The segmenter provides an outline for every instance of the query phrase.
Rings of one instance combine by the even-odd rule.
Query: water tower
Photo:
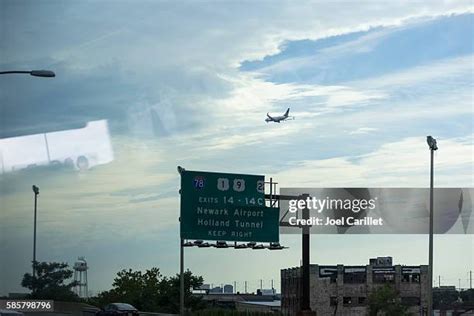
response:
[[[74,280],[76,283],[75,291],[78,296],[83,298],[87,298],[88,296],[88,291],[87,270],[88,268],[87,263],[84,257],[78,257],[78,260],[75,262],[74,267]]]

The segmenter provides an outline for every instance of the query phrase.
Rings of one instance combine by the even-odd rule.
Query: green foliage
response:
[[[406,316],[410,315],[407,311],[407,307],[401,304],[399,295],[396,290],[396,289],[389,285],[385,285],[377,289],[370,294],[368,298],[369,314],[371,316],[385,315],[386,316]]]
[[[179,313],[180,281],[179,275],[168,278],[161,275],[158,268],[152,268],[144,273],[140,271],[127,270],[123,270],[117,273],[117,277],[114,280],[112,290],[101,292],[95,297],[89,299],[88,303],[101,307],[113,302],[121,302],[131,304],[141,311],[151,312],[172,313]],[[185,305],[187,309],[194,311],[205,307],[205,303],[199,298],[192,295],[192,288],[199,288],[203,283],[203,277],[194,276],[189,270],[184,273],[185,285]]]
[[[204,303],[200,297],[192,295],[192,289],[199,288],[203,285],[203,278],[200,276],[193,276],[191,271],[187,270],[184,274],[185,300],[185,308],[188,310],[194,311],[202,309],[206,307],[205,301]],[[166,285],[167,292],[164,293],[165,298],[163,306],[168,306],[162,311],[168,313],[179,313],[180,284],[180,275],[178,274],[173,277],[171,277],[166,280],[167,286]]]
[[[474,289],[469,289],[460,292],[460,296],[463,302],[465,303],[469,302],[470,303],[474,303]]]
[[[29,296],[30,298],[41,299],[49,299],[61,301],[75,301],[79,300],[78,296],[71,289],[77,284],[73,282],[66,283],[66,281],[72,277],[73,271],[68,268],[68,264],[55,262],[36,262],[35,269],[36,275],[34,278],[30,273],[25,273],[21,285],[31,290],[32,292]]]
[[[433,294],[433,304],[434,308],[438,308],[443,305],[450,305],[457,302],[459,298],[459,292],[455,291],[434,291]]]
[[[162,285],[163,278],[158,268],[153,268],[143,273],[141,271],[123,270],[117,273],[117,276],[114,280],[112,290],[101,292],[97,297],[89,299],[89,302],[99,306],[103,306],[113,302],[123,302],[131,304],[140,310],[147,311],[153,310],[155,306],[155,302],[159,299],[159,296],[162,291]]]

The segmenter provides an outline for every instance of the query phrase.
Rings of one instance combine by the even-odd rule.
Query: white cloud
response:
[[[381,76],[373,77],[365,80],[361,80],[345,83],[350,86],[363,87],[369,86],[375,89],[386,89],[403,88],[422,85],[420,84],[439,84],[452,83],[454,80],[471,76],[474,68],[474,55],[466,55],[464,56],[437,60],[426,65],[422,65],[393,73],[385,74]]]
[[[287,169],[272,176],[280,183],[280,187],[352,187],[357,186],[374,187],[381,186],[392,187],[427,187],[429,178],[429,152],[424,135],[417,137],[411,137],[383,145],[373,152],[355,157],[339,157],[309,161],[302,161]],[[474,151],[474,134],[464,138],[438,139],[439,149],[436,153],[435,161],[436,167],[436,185],[444,187],[472,187],[474,183],[473,163]]]
[[[203,102],[202,107],[211,113],[210,124],[195,138],[190,139],[188,135],[179,136],[182,141],[191,143],[202,142],[206,148],[219,149],[228,149],[239,146],[262,143],[286,135],[316,133],[320,136],[335,134],[332,129],[322,128],[343,124],[350,135],[358,135],[384,129],[393,124],[407,124],[411,120],[421,119],[434,120],[465,114],[472,114],[472,87],[469,81],[473,57],[470,55],[437,61],[424,65],[374,78],[350,82],[346,85],[330,86],[302,84],[277,84],[265,81],[252,73],[246,73],[230,77],[222,77],[235,87],[227,98]],[[287,106],[292,108],[291,112],[297,120],[278,125],[262,123],[267,112],[276,113],[283,112]],[[358,125],[372,125],[369,129],[362,127],[355,130],[351,127],[354,123]],[[446,106],[450,104],[457,106]]]
[[[138,5],[134,2],[123,1],[112,6],[106,4],[94,5],[78,2],[69,2],[67,6],[59,6],[29,3],[23,7],[32,11],[25,11],[26,17],[20,23],[16,16],[6,14],[3,25],[11,31],[15,25],[20,33],[31,28],[27,14],[39,13],[34,23],[40,23],[43,27],[34,34],[23,33],[33,41],[13,42],[1,47],[6,48],[4,62],[13,63],[43,56],[53,56],[56,62],[65,62],[75,69],[92,69],[118,61],[130,71],[153,70],[160,66],[203,67],[216,70],[233,68],[244,60],[256,60],[278,52],[283,41],[302,39],[317,39],[368,29],[379,26],[399,26],[419,17],[425,18],[473,11],[470,1],[392,2],[375,3],[370,0],[350,6],[346,1],[326,2],[303,2],[296,5],[290,1],[243,3],[234,2],[180,3],[172,7],[164,3],[142,2]],[[52,36],[55,40],[49,45],[35,45],[35,41],[40,41],[43,37],[35,34]],[[81,28],[74,29],[66,35],[62,33],[62,29],[71,29],[69,23],[77,23],[78,17],[82,18]],[[42,22],[56,15],[56,9],[61,11],[60,20],[55,24]],[[35,50],[24,50],[29,45],[34,45]]]
[[[365,127],[361,127],[357,129],[350,132],[349,131],[349,135],[370,134],[369,133],[379,130],[377,128]]]

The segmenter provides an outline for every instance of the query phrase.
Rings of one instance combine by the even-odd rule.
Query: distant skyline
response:
[[[72,265],[78,256],[85,256],[89,264],[89,288],[95,292],[108,289],[119,269],[147,269],[158,266],[165,276],[179,272],[179,176],[175,167],[198,170],[262,174],[277,181],[280,187],[425,187],[429,186],[429,153],[425,139],[428,134],[437,138],[435,187],[474,187],[473,113],[474,109],[474,15],[472,1],[331,2],[247,1],[150,2],[146,1],[95,2],[91,1],[20,1],[4,0],[0,2],[0,69],[54,69],[57,78],[47,79],[24,76],[0,76],[0,138],[33,129],[39,131],[52,126],[69,129],[80,123],[102,120],[107,122],[114,161],[83,172],[40,168],[0,175],[0,295],[25,291],[20,284],[23,274],[31,270],[33,203],[32,183],[40,187],[38,222],[38,260],[43,261],[64,261]],[[186,249],[186,267],[210,284],[242,284],[247,280],[249,289],[257,289],[261,278],[280,287],[280,269],[300,265],[300,237],[282,234],[280,243],[291,248],[281,251],[265,251],[218,249]],[[311,263],[365,265],[371,257],[392,256],[395,264],[428,264],[428,235],[312,235]],[[467,272],[474,269],[474,235],[441,235],[434,238],[434,280],[441,274],[443,283],[467,287]],[[278,124],[266,124],[266,112],[282,113],[289,107],[296,120]],[[73,146],[67,141],[58,147]],[[28,152],[18,150],[19,157]]]

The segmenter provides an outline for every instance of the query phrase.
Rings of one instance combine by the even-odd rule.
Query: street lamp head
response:
[[[427,142],[429,146],[430,150],[436,150],[438,149],[437,144],[436,138],[435,140],[432,136],[427,136]]]
[[[40,194],[39,193],[39,187],[38,187],[35,185],[32,186],[33,191],[35,194],[36,195]]]
[[[30,73],[31,76],[44,77],[55,77],[55,73],[53,71],[47,70],[34,70],[30,71]]]

